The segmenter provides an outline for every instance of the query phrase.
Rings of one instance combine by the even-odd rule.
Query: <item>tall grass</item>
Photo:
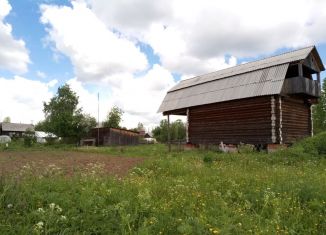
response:
[[[0,234],[326,234],[325,218],[326,214],[326,159],[322,153],[299,152],[299,143],[294,148],[270,155],[262,153],[240,154],[224,154],[207,151],[195,151],[167,153],[164,146],[156,145],[125,148],[123,154],[119,148],[100,149],[103,153],[134,156],[152,155],[142,166],[134,168],[126,178],[118,179],[98,174],[101,169],[87,173],[82,172],[70,178],[59,173],[50,175],[39,175],[25,169],[20,178],[4,176],[0,179]],[[92,151],[88,149],[81,151]]]

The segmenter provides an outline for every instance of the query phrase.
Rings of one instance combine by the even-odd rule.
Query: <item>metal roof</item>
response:
[[[251,72],[233,76],[226,79],[218,79],[208,83],[204,83],[189,87],[185,89],[181,89],[168,93],[160,106],[159,111],[160,112],[179,109],[187,107],[195,106],[225,101],[266,95],[279,94],[281,91],[284,79],[288,68],[288,64],[284,64]]]
[[[261,69],[274,66],[276,65],[288,63],[305,59],[314,48],[314,46],[311,46],[297,50],[274,56],[260,60],[246,63],[229,68],[223,69],[218,71],[203,75],[188,79],[182,81],[172,88],[169,92],[203,83],[219,79],[228,77]]]
[[[2,131],[6,131],[19,132],[24,132],[28,129],[32,129],[32,130],[34,129],[34,125],[30,124],[11,123],[1,123],[1,127]]]
[[[308,57],[310,53],[313,53],[321,70],[325,70],[318,53],[313,45],[308,47],[252,62],[221,70],[182,81],[168,91],[158,111],[163,112],[181,109],[201,105],[231,100],[267,95],[280,94],[282,89],[287,70],[290,63],[304,60]]]

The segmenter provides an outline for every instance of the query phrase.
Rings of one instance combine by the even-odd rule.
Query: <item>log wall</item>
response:
[[[251,144],[266,144],[272,142],[271,134],[272,136],[271,107],[271,96],[262,96],[264,97],[259,97],[230,101],[200,106],[189,108],[189,141],[194,144],[218,144],[222,141],[227,144],[238,144],[241,142]]]
[[[282,125],[283,143],[293,143],[299,139],[306,137],[311,136],[312,127],[311,126],[311,113],[310,111],[311,105],[305,102],[304,98],[296,97],[283,97],[282,100]]]
[[[138,133],[131,131],[121,129],[113,128],[99,128],[99,141],[98,138],[98,130],[97,128],[93,128],[90,133],[90,137],[95,138],[96,140],[96,145],[102,146],[127,145],[135,145],[139,144],[139,133]]]

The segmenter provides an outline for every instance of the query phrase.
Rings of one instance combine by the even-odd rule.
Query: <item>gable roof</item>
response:
[[[321,70],[325,69],[323,65],[316,49],[314,46],[308,47],[256,61],[243,64],[211,73],[199,76],[179,82],[178,84],[169,90],[157,112],[163,112],[206,104],[238,99],[260,96],[267,95],[280,94],[288,67],[290,63],[306,59],[312,52]]]
[[[30,124],[11,123],[1,123],[1,127],[2,131],[6,131],[19,132],[24,132],[28,129],[32,129],[32,130],[34,129],[34,125]]]

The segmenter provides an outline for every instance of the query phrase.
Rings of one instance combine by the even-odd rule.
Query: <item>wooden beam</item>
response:
[[[319,85],[320,83],[320,72],[318,72],[317,75],[317,81]]]
[[[310,111],[310,133],[312,137],[313,135],[313,109],[311,103],[309,107]]]
[[[276,122],[275,105],[275,97],[273,96],[271,96],[271,139],[272,143],[276,143],[276,132],[275,130]]]
[[[168,147],[170,153],[171,151],[171,145],[170,130],[170,115],[167,115],[168,125]]]
[[[302,63],[299,63],[298,65],[298,69],[299,77],[303,77],[303,68]]]
[[[282,98],[283,97],[279,96],[279,144],[283,144],[283,140],[282,125],[282,120],[283,116],[282,109]]]
[[[189,143],[189,108],[188,107],[186,113],[187,113],[186,128],[186,143]]]

